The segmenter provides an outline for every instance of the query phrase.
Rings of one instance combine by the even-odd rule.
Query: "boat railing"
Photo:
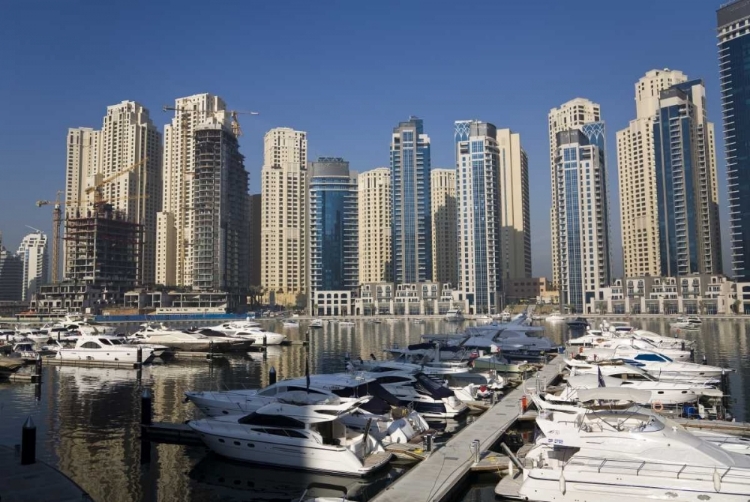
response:
[[[713,478],[715,483],[720,484],[728,475],[732,483],[750,486],[750,468],[728,466],[702,466],[662,462],[592,457],[575,455],[564,463],[563,469],[573,466],[580,468],[590,468],[600,474],[610,471],[627,474],[629,472],[637,476],[673,477],[674,479],[706,481]]]

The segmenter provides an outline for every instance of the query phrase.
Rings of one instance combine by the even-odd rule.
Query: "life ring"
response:
[[[655,401],[651,403],[651,407],[653,411],[659,412],[663,410],[663,404],[660,402],[662,401]]]

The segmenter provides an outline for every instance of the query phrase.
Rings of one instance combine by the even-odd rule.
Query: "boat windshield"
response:
[[[104,338],[100,338],[99,341],[102,345],[112,345],[109,340]]]
[[[306,424],[293,418],[281,415],[269,415],[259,414],[254,412],[239,419],[237,423],[248,425],[272,426],[279,428],[287,428],[304,429]]]

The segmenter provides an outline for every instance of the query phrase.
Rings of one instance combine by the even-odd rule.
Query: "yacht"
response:
[[[687,318],[688,321],[694,324],[702,324],[702,320],[699,316],[695,315],[688,315]]]
[[[698,330],[702,327],[700,322],[695,322],[689,317],[677,317],[674,321],[670,322],[670,327],[677,329],[694,330]]]
[[[585,318],[581,317],[578,317],[571,319],[566,322],[567,326],[572,329],[584,329],[589,326],[589,322]]]
[[[339,322],[339,326],[344,327],[353,327],[355,326],[355,322],[348,320],[342,320]]]
[[[525,361],[519,361],[511,362],[502,356],[500,351],[489,355],[482,355],[474,359],[471,363],[474,369],[482,370],[487,369],[494,370],[499,373],[522,373],[526,371],[530,371],[535,368]]]
[[[604,321],[603,326],[609,331],[613,333],[628,333],[633,331],[633,327],[629,323],[622,321]]]
[[[449,309],[445,316],[443,320],[450,322],[460,322],[464,320],[463,312],[459,309]]]
[[[13,338],[18,342],[25,341],[30,341],[34,343],[43,343],[47,341],[51,336],[45,331],[41,329],[23,328],[17,328],[15,334]]]
[[[520,484],[512,498],[545,502],[601,501],[608,502],[663,500],[678,500],[691,501],[708,500],[745,502],[750,492],[750,457],[729,451],[693,435],[674,422],[642,408],[587,410],[581,413],[580,408],[562,408],[548,407],[537,419],[537,424],[542,433],[535,445],[525,457],[522,472],[517,479]],[[592,394],[605,399],[609,389],[592,389]],[[502,480],[495,491],[499,494],[510,495],[501,491]]]
[[[189,333],[168,328],[161,324],[151,323],[141,324],[141,329],[132,334],[130,338],[133,343],[144,344],[153,344],[162,345],[176,350],[204,352],[212,351],[219,352],[227,352],[232,350],[232,347],[237,345],[232,341],[216,341],[212,338],[198,333]]]
[[[39,353],[34,347],[34,342],[26,340],[26,341],[17,343],[13,345],[12,350],[8,357],[17,360],[21,360],[25,362],[32,362],[36,360]]]
[[[323,328],[324,324],[323,320],[319,318],[312,320],[309,325],[310,328]]]
[[[652,352],[644,352],[635,354],[630,357],[623,357],[622,361],[633,366],[640,367],[645,371],[661,380],[675,380],[690,381],[713,378],[718,378],[734,371],[733,369],[687,362],[677,362],[663,354]]]
[[[100,334],[107,335],[116,335],[116,328],[96,322],[87,317],[75,314],[69,314],[55,324],[47,325],[42,329],[47,329],[50,333],[54,333],[56,328],[62,328],[66,331],[74,332],[76,331],[86,335],[96,335]]]
[[[544,319],[549,322],[556,322],[563,321],[567,318],[558,311],[554,311]]]
[[[238,460],[282,467],[353,476],[363,477],[387,465],[391,457],[390,453],[385,452],[380,442],[367,432],[349,431],[340,418],[354,411],[369,400],[370,396],[360,398],[347,398],[329,399],[322,403],[303,405],[287,403],[283,398],[261,407],[249,414],[242,416],[234,415],[190,421],[188,424],[211,450],[222,456]]]
[[[478,323],[488,323],[492,322],[493,318],[487,315],[483,314],[482,315],[478,315],[474,317],[474,320]]]
[[[83,335],[77,340],[74,348],[59,348],[56,352],[55,358],[61,360],[78,360],[93,361],[134,363],[138,362],[137,353],[139,347],[132,345],[127,345],[123,343],[120,337],[108,335]],[[153,359],[154,355],[153,349],[146,347],[140,347],[142,354],[141,362],[146,363]]]
[[[252,340],[255,346],[264,345],[278,345],[283,343],[286,339],[286,335],[273,332],[261,329],[258,323],[248,319],[245,321],[231,321],[206,328],[211,330],[223,333],[227,336]]]
[[[355,381],[353,385],[356,390],[336,388],[326,384],[327,376],[311,376],[311,386],[307,386],[305,379],[286,380],[270,385],[263,389],[245,389],[229,391],[215,391],[185,392],[186,399],[208,416],[212,417],[250,413],[266,405],[281,400],[302,400],[306,402],[321,402],[345,397],[371,395],[372,399],[351,413],[344,416],[340,419],[349,429],[364,431],[369,423],[370,433],[385,444],[409,442],[415,435],[426,432],[430,427],[416,411],[405,412],[398,418],[391,418],[391,403],[398,405],[400,401],[372,379]]]
[[[282,326],[286,328],[298,328],[299,326],[299,321],[295,319],[287,318],[282,321]]]
[[[598,361],[622,358],[632,358],[637,355],[643,353],[658,353],[666,356],[674,360],[687,362],[691,360],[693,355],[692,351],[670,348],[659,347],[648,341],[643,339],[612,338],[604,341],[597,346],[592,348],[583,349],[580,353],[585,359]]]

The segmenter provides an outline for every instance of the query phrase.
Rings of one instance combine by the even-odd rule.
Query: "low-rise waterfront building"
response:
[[[449,283],[426,282],[420,283],[398,284],[383,282],[361,284],[359,297],[354,299],[354,314],[367,316],[374,315],[442,315],[452,308],[466,309],[465,302],[455,301],[456,296],[453,286]]]
[[[539,302],[541,298],[547,296],[547,292],[553,289],[550,281],[545,277],[530,277],[528,278],[520,278],[508,279],[504,281],[504,285],[506,293],[506,300],[507,304],[524,303],[530,303]]]

